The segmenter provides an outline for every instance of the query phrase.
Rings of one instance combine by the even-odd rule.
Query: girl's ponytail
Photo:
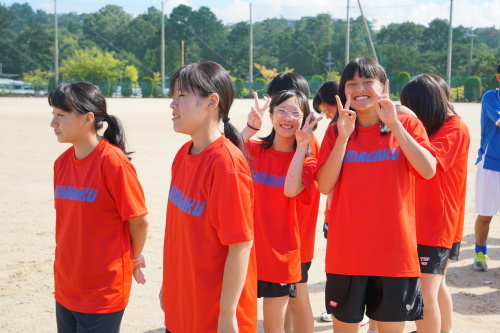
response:
[[[123,127],[118,118],[107,113],[107,104],[104,96],[97,86],[88,82],[77,82],[75,83],[64,83],[58,86],[51,91],[48,97],[49,105],[58,108],[67,112],[76,112],[80,114],[85,114],[90,112],[94,114],[94,129],[97,133],[103,126],[103,121],[107,122],[108,126],[103,135],[104,138],[121,149],[128,158],[132,159],[128,156],[133,152],[126,152],[125,135]]]
[[[109,114],[104,117],[103,121],[107,121],[108,125],[103,135],[104,138],[114,145],[120,148],[130,161],[132,157],[128,156],[133,153],[126,150],[126,142],[124,129],[121,122],[118,117]]]
[[[244,143],[243,139],[241,135],[237,130],[230,122],[230,118],[223,118],[222,120],[224,127],[224,133],[225,137],[229,139],[233,144],[241,150],[243,151],[244,149]]]

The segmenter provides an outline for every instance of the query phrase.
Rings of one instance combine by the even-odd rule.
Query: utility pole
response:
[[[471,41],[470,48],[470,56],[469,61],[468,72],[467,76],[471,76],[470,75],[472,63],[473,49],[473,38],[476,37],[471,30],[468,30],[466,34],[467,37],[470,37]]]
[[[349,8],[349,0],[347,0],[347,16],[346,37],[345,56],[345,65],[347,65],[349,63],[350,59],[349,53],[350,41],[350,27]]]
[[[58,48],[58,30],[57,9],[57,0],[54,0],[54,19],[55,31],[54,52],[54,72],[55,86],[59,86],[59,70],[58,65],[59,61],[58,59],[59,55]]]
[[[162,2],[162,9],[161,30],[161,81],[162,97],[164,97],[165,85],[165,36],[164,15],[164,2]]]
[[[358,0],[358,4],[360,9],[361,15],[363,19],[364,25],[368,39],[370,48],[374,59],[378,64],[378,60],[376,52],[372,41],[371,36],[367,22],[362,10],[361,3],[360,5],[360,0]]]
[[[328,56],[327,56],[325,65],[327,66],[328,70],[328,72],[331,72],[331,67],[334,63],[333,61],[332,52],[330,51],[328,51]]]
[[[185,62],[185,42],[183,39],[181,42],[181,66],[184,66]]]
[[[449,86],[451,87],[451,71],[452,51],[452,18],[453,0],[450,0],[450,10],[449,29],[448,46],[447,67],[447,81]]]
[[[250,8],[250,36],[249,55],[249,73],[250,89],[248,90],[252,91],[253,81],[253,32],[252,13],[252,5],[251,3],[249,4]]]

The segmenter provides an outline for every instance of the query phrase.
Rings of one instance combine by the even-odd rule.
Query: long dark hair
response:
[[[308,101],[308,99],[301,91],[293,90],[284,90],[275,94],[272,98],[270,103],[269,110],[270,114],[274,114],[274,108],[287,100],[292,97],[296,97],[297,105],[303,112],[303,117],[301,125],[301,129],[303,127],[307,118],[311,112]],[[272,147],[276,133],[276,132],[273,126],[271,133],[268,136],[259,138],[263,141],[261,144],[266,150]],[[314,117],[312,117],[310,121],[314,121]],[[293,146],[296,148],[296,141]]]
[[[284,73],[281,73],[275,77],[273,79],[270,83],[267,90],[268,96],[272,97],[279,92],[285,90],[296,90],[301,91],[308,99],[310,92],[308,83],[306,79],[300,74],[293,72],[288,72]]]
[[[172,94],[177,89],[184,91],[191,92],[202,97],[207,97],[215,92],[219,97],[219,119],[223,121],[224,127],[224,135],[235,145],[244,152],[244,145],[243,140],[240,134],[230,122],[228,117],[230,109],[235,97],[235,89],[234,84],[230,76],[224,68],[217,63],[210,61],[189,64],[182,67],[173,75],[170,84],[170,93]]]
[[[439,130],[445,123],[448,116],[448,111],[454,111],[448,107],[448,101],[445,92],[437,81],[430,74],[420,74],[411,79],[403,88],[400,95],[401,104],[412,110],[422,122],[427,132],[428,136],[431,136]]]
[[[343,105],[345,105],[347,98],[345,94],[345,86],[347,81],[353,79],[357,71],[359,77],[376,78],[383,86],[387,80],[387,76],[382,66],[374,60],[370,58],[359,57],[352,60],[348,63],[344,69],[340,80],[339,89],[339,96]],[[390,128],[385,124],[381,121],[379,129],[381,134],[384,135],[391,132]],[[388,94],[390,92],[385,92]]]
[[[103,135],[104,138],[121,149],[127,157],[131,160],[129,155],[133,153],[126,150],[125,132],[120,120],[116,116],[110,115],[107,111],[107,107],[105,97],[96,85],[88,82],[78,82],[74,83],[64,83],[58,86],[51,91],[48,97],[49,105],[67,112],[76,112],[83,115],[89,112],[94,113],[94,129],[96,132],[102,128],[104,120],[108,125]]]

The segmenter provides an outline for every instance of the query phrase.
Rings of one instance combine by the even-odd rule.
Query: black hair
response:
[[[311,112],[309,105],[308,99],[305,94],[300,91],[296,90],[284,90],[280,91],[273,96],[270,103],[269,110],[270,114],[274,114],[274,108],[287,100],[292,97],[296,97],[297,105],[303,112],[303,117],[302,119],[301,128],[303,127],[307,118]],[[274,126],[268,136],[259,138],[263,141],[261,144],[266,150],[272,147],[276,133]],[[311,117],[310,122],[314,121],[314,117]],[[296,149],[296,142],[294,142],[294,146]]]
[[[313,99],[313,108],[317,113],[321,114],[321,110],[319,108],[320,104],[325,103],[334,106],[338,105],[335,96],[339,94],[339,82],[335,81],[327,81],[320,86]],[[333,119],[334,120],[338,119],[338,112]]]
[[[427,74],[429,75],[437,82],[445,94],[446,98],[446,102],[450,111],[456,114],[456,113],[453,106],[450,102],[451,92],[450,88],[446,81],[440,76],[436,74]]]
[[[228,117],[230,109],[235,97],[235,89],[234,84],[229,74],[220,64],[210,61],[189,64],[182,67],[172,76],[170,83],[170,95],[177,89],[183,91],[192,92],[202,97],[207,97],[214,93],[219,96],[219,119],[222,120],[224,127],[224,135],[235,145],[244,152],[244,143],[240,134],[230,122]]]
[[[439,130],[444,124],[448,116],[449,107],[446,95],[440,84],[429,74],[420,74],[411,79],[403,88],[400,94],[400,98],[401,104],[412,110],[422,122],[427,132],[428,136],[431,136]]]
[[[125,132],[120,120],[116,116],[110,115],[107,111],[107,104],[104,96],[97,86],[88,82],[78,82],[74,83],[64,83],[58,86],[51,91],[48,97],[49,105],[58,109],[68,112],[76,112],[82,115],[90,112],[94,114],[94,128],[96,132],[102,128],[104,120],[109,124],[103,134],[104,138],[114,145],[120,148],[127,157],[131,160],[129,155],[133,153],[126,150]]]
[[[348,63],[344,69],[340,80],[339,89],[339,96],[341,101],[343,105],[345,105],[347,98],[345,94],[345,86],[347,81],[353,79],[357,72],[359,77],[374,78],[378,80],[383,86],[387,80],[387,76],[384,69],[379,63],[374,60],[370,58],[359,57],[352,60]],[[384,135],[391,132],[390,128],[385,124],[381,121],[379,129],[381,134]],[[388,94],[390,93],[386,92]]]
[[[287,73],[282,73],[273,78],[269,85],[267,90],[267,94],[272,97],[279,92],[285,90],[296,90],[302,92],[308,100],[310,94],[309,90],[309,86],[307,80],[301,75],[297,73],[293,72],[285,72]]]
[[[497,66],[497,74],[500,74],[500,62]]]

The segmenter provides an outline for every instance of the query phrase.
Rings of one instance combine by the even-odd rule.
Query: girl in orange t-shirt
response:
[[[234,332],[255,333],[257,329],[257,292],[255,255],[253,245],[254,232],[252,211],[253,205],[253,188],[250,170],[242,152],[243,141],[230,122],[229,111],[235,95],[234,84],[227,71],[215,62],[206,61],[187,65],[178,70],[172,77],[170,85],[173,128],[175,132],[189,135],[191,139],[178,151],[172,165],[171,182],[168,198],[163,263],[163,280],[160,296],[161,305],[165,315],[166,332]],[[222,120],[225,134],[220,133],[219,127]]]
[[[339,116],[337,123],[329,126],[322,143],[318,164],[318,185],[321,192],[327,194],[333,191],[330,213],[326,255],[327,283],[325,293],[325,303],[329,313],[333,313],[334,331],[357,332],[366,306],[366,316],[377,321],[379,331],[403,332],[406,320],[421,319],[423,310],[419,278],[420,272],[416,248],[414,196],[414,177],[432,178],[435,174],[436,162],[424,128],[420,121],[412,115],[397,115],[396,108],[389,98],[389,85],[384,69],[374,60],[367,58],[356,58],[349,63],[342,73],[337,101]]]
[[[48,101],[53,110],[52,127],[59,142],[73,144],[54,163],[54,187],[56,218],[56,244],[54,270],[57,328],[59,332],[76,332],[83,328],[93,332],[119,332],[121,320],[130,295],[132,275],[138,283],[144,283],[145,279],[141,271],[145,264],[142,252],[146,239],[148,224],[143,192],[125,146],[124,131],[118,118],[107,113],[105,98],[96,86],[88,82],[64,83],[49,93]],[[103,126],[104,121],[108,125],[102,136],[98,132]]]
[[[450,259],[457,261],[463,232],[468,152],[470,141],[469,132],[466,125],[454,111],[448,100],[447,93],[449,89],[443,79],[426,74],[422,74],[415,77],[402,89],[400,97],[402,105],[414,111],[425,127],[436,154],[437,162],[436,176],[426,181],[416,180],[416,212],[418,252],[422,274],[421,280],[424,303],[424,319],[417,322],[417,330],[425,332],[451,332],[453,304],[445,279],[447,267]],[[440,84],[436,79],[445,83]]]
[[[255,202],[254,215],[256,235],[255,239],[257,259],[258,291],[259,297],[263,297],[264,326],[265,332],[283,332],[285,320],[285,312],[290,297],[296,297],[296,283],[302,279],[301,271],[300,234],[297,207],[298,203],[309,204],[316,189],[315,180],[315,172],[316,158],[310,155],[308,147],[313,138],[312,129],[321,118],[311,121],[313,115],[310,111],[306,96],[299,91],[288,90],[279,92],[272,97],[270,104],[270,115],[273,125],[272,133],[260,141],[248,140],[246,146],[251,157],[252,174],[255,191]],[[249,117],[249,126],[242,132],[244,139],[249,139],[253,132],[248,129],[260,128],[260,115],[255,113]]]

